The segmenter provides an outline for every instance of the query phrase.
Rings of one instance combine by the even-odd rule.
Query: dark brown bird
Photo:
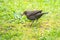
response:
[[[42,10],[36,10],[34,11],[24,11],[23,15],[24,14],[25,14],[29,20],[36,20],[40,18],[43,14],[47,14],[46,13],[42,13]]]

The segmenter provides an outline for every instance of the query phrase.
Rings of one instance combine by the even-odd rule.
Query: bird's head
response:
[[[23,14],[26,15],[27,14],[25,10]]]
[[[27,12],[25,10],[22,15],[21,13],[22,16],[27,14]]]

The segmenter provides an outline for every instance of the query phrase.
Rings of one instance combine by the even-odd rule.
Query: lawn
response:
[[[60,10],[59,12],[60,8],[60,0],[0,0],[0,40],[60,40],[60,20],[59,22],[60,18]],[[24,16],[20,15],[24,13],[23,12],[26,10],[43,10],[43,12],[47,12],[49,13],[44,15],[36,21],[36,19],[33,24],[32,21],[28,19],[27,18],[24,14]]]

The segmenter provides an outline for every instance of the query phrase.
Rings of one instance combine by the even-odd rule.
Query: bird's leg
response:
[[[38,23],[38,18],[36,21],[36,26]]]
[[[30,26],[36,26],[38,23],[38,19],[34,21],[33,19],[32,22]]]
[[[35,20],[33,20],[31,24],[31,26],[36,27],[38,20],[33,21]]]
[[[33,26],[34,20],[32,20],[32,22],[30,26]]]

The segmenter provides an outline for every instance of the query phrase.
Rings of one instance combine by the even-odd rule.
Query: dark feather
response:
[[[42,13],[42,10],[37,10],[33,11],[24,11],[24,13],[27,17],[29,20],[35,20],[40,18],[44,13]]]

